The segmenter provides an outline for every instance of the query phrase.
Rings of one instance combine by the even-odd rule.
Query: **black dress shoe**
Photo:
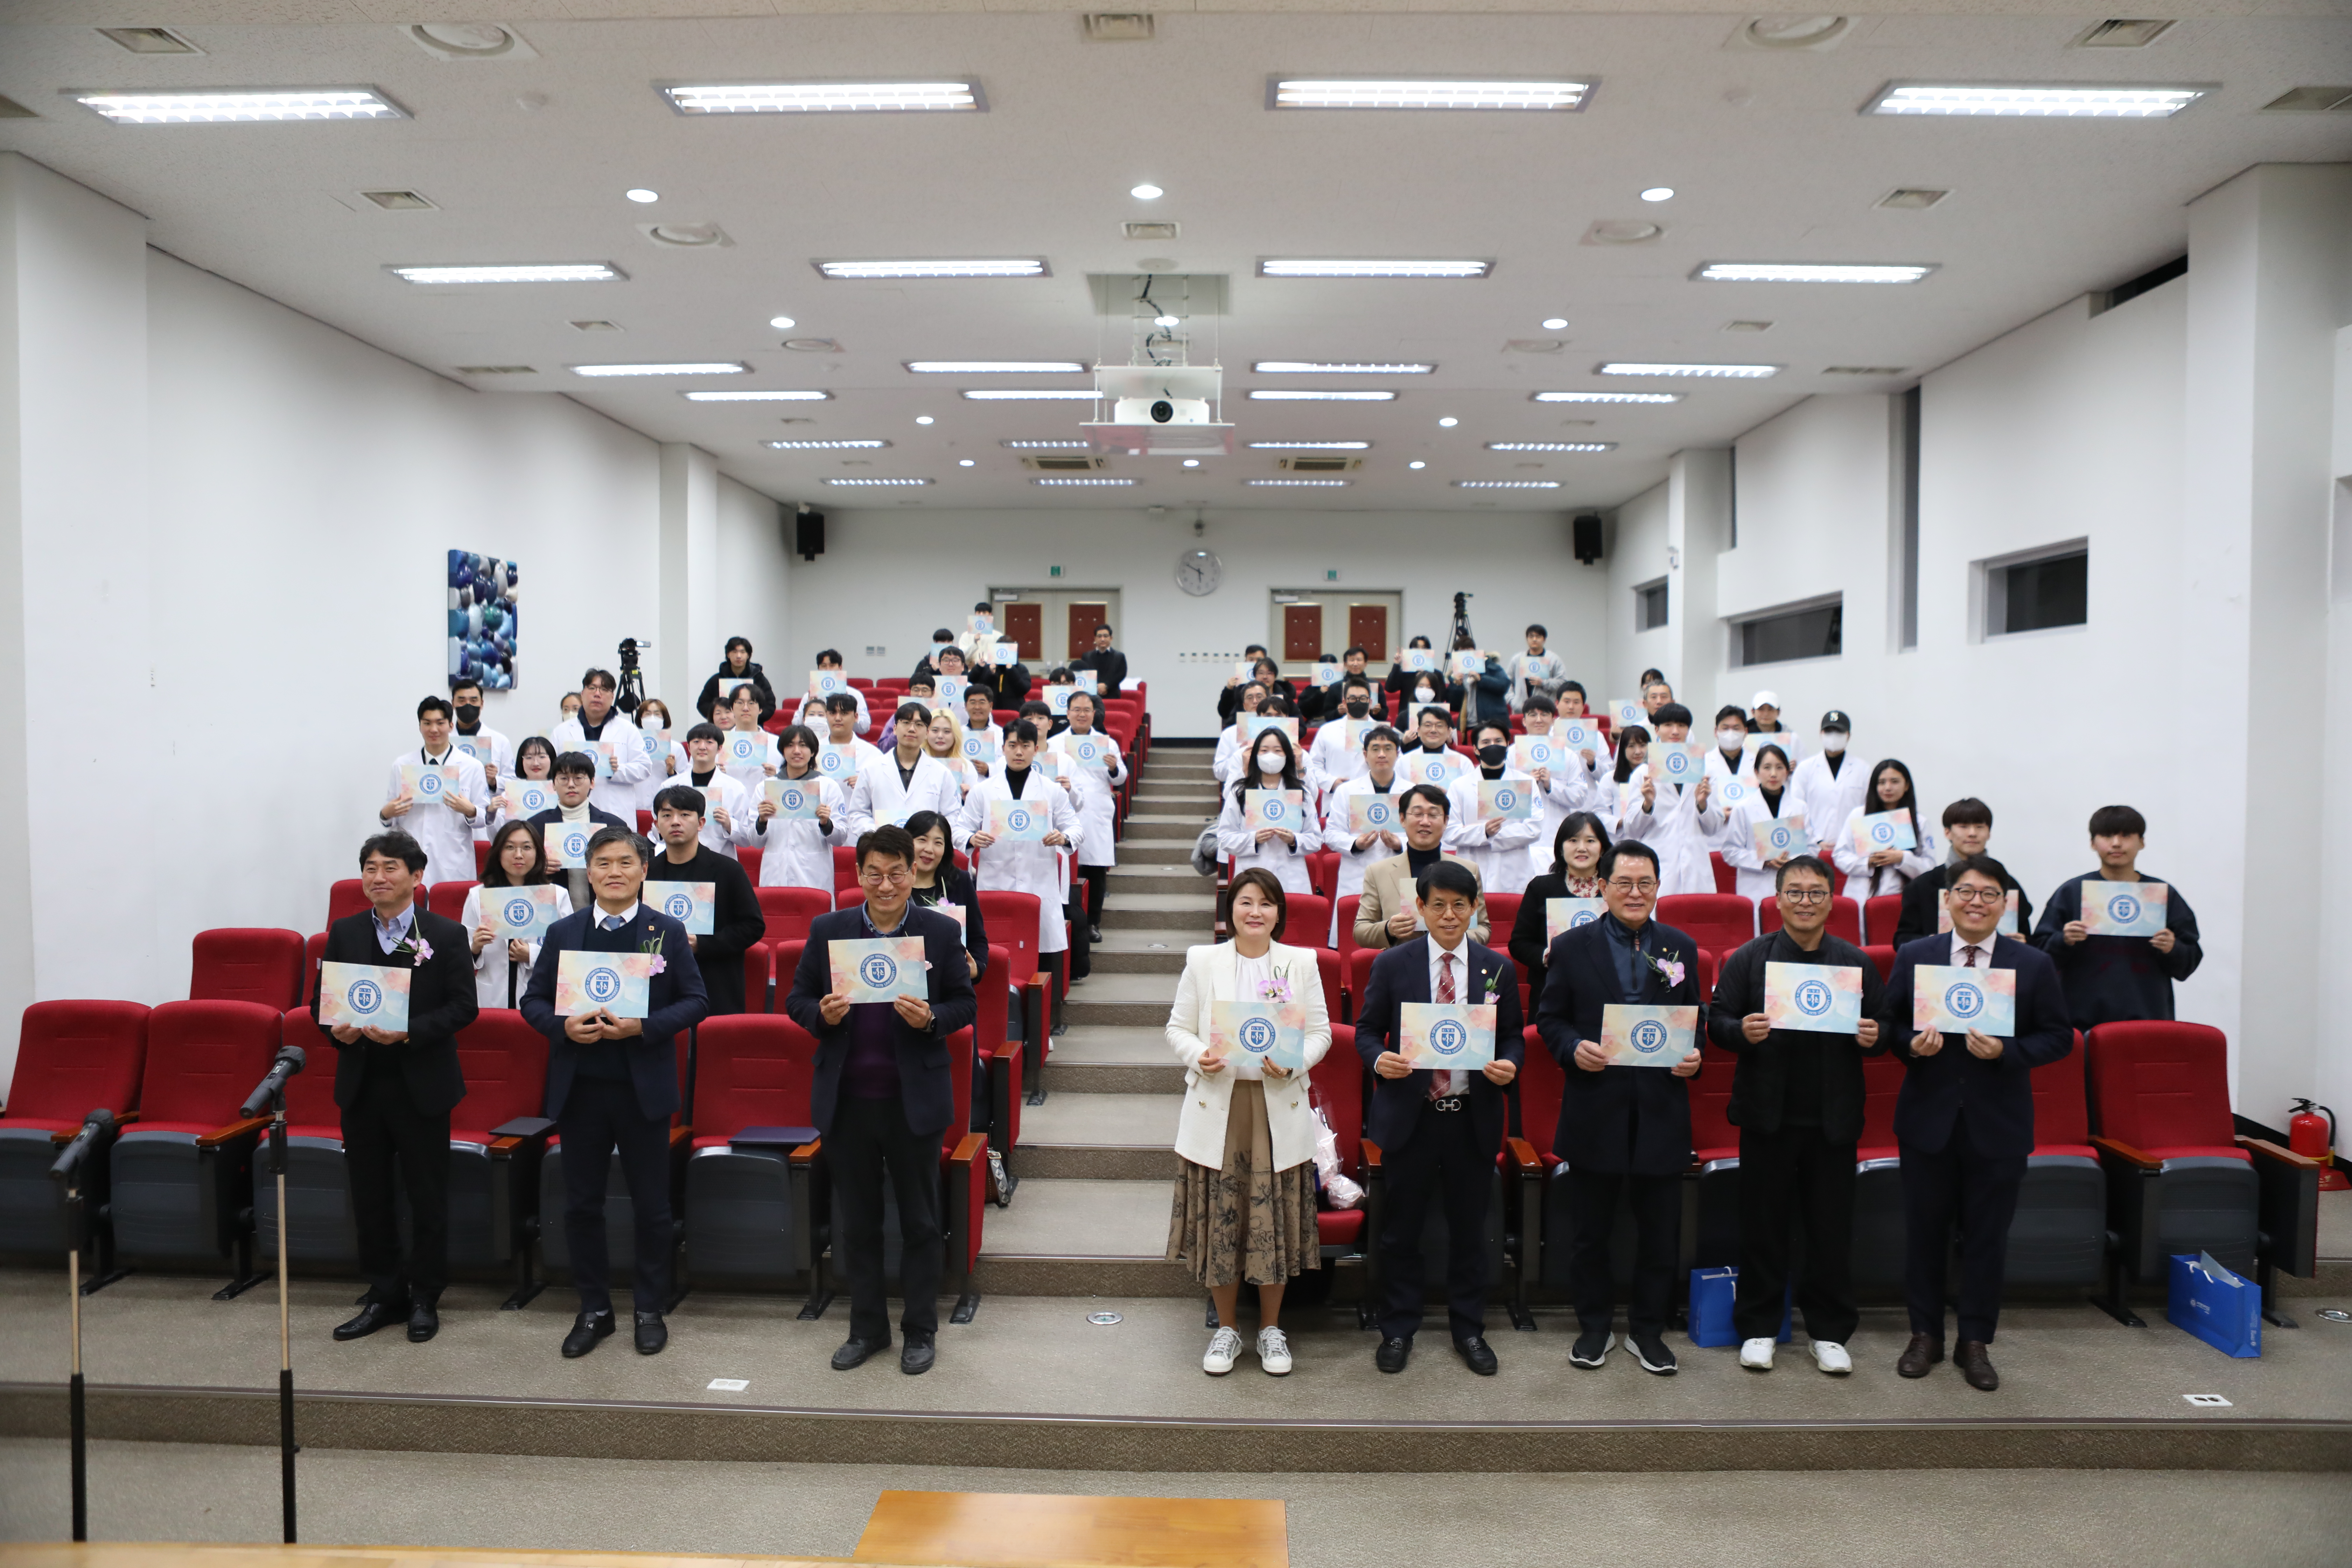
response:
[[[1910,1379],[1925,1378],[1932,1365],[1945,1360],[1944,1345],[1940,1337],[1915,1331],[1898,1360],[1896,1369],[1900,1376]]]
[[[935,1347],[932,1338],[927,1335],[908,1334],[902,1345],[900,1362],[902,1374],[918,1375],[929,1370],[935,1360]]]
[[[635,1343],[638,1353],[647,1355],[658,1353],[666,1347],[667,1336],[663,1316],[659,1311],[640,1311],[635,1313]]]
[[[877,1342],[852,1337],[845,1342],[833,1354],[831,1364],[835,1371],[846,1371],[854,1369],[865,1363],[875,1352],[887,1348],[887,1340]]]
[[[614,1315],[610,1310],[597,1312],[581,1312],[562,1345],[562,1354],[566,1359],[576,1359],[590,1353],[601,1340],[613,1334],[617,1328]]]
[[[1962,1373],[1969,1386],[1982,1392],[1997,1391],[2000,1384],[1998,1373],[1990,1360],[1987,1345],[1982,1342],[1962,1341],[1957,1345],[1953,1358],[1955,1364]]]
[[[1089,940],[1091,943],[1100,944],[1103,940],[1101,928],[1097,925],[1091,925],[1089,929]]]
[[[411,1304],[404,1299],[387,1301],[372,1300],[364,1303],[356,1315],[333,1329],[332,1337],[336,1342],[346,1342],[362,1338],[397,1322],[409,1316]]]
[[[420,1300],[415,1302],[409,1316],[407,1337],[411,1342],[423,1343],[436,1337],[439,1325],[436,1302]]]
[[[1498,1361],[1494,1352],[1482,1336],[1475,1335],[1455,1341],[1455,1347],[1472,1372],[1482,1376],[1493,1376],[1498,1372]]]
[[[1404,1337],[1385,1338],[1376,1351],[1376,1366],[1382,1373],[1394,1373],[1402,1372],[1407,1364],[1412,1350],[1412,1339]]]

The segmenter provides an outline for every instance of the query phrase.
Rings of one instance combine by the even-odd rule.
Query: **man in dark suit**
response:
[[[889,1345],[882,1230],[885,1170],[898,1205],[902,1254],[901,1372],[918,1375],[933,1365],[941,1257],[940,1163],[942,1138],[951,1121],[970,1116],[955,1100],[949,1055],[951,1037],[972,1024],[978,1007],[959,926],[946,914],[910,906],[915,846],[906,828],[884,824],[861,836],[856,849],[864,903],[814,919],[783,1010],[819,1042],[810,1103],[842,1218],[835,1247],[852,1292],[850,1335],[831,1359],[835,1370],[851,1370]],[[928,970],[924,996],[899,994],[893,1002],[854,1005],[833,981],[831,943],[919,936]]]
[[[437,1300],[446,1281],[450,1112],[467,1093],[454,1039],[478,1015],[467,935],[460,924],[433,913],[415,901],[428,854],[405,832],[390,831],[369,837],[360,850],[361,882],[373,908],[333,922],[321,958],[327,962],[411,969],[407,1029],[337,1026],[328,1032],[338,1047],[335,1083],[362,1274],[370,1289],[359,1313],[332,1331],[336,1341],[356,1340],[406,1317],[410,1341],[424,1343],[438,1331]],[[409,1261],[401,1267],[394,1183],[395,1163],[414,1219]],[[315,973],[310,1006],[314,1024],[319,1021],[320,981]]]
[[[1070,668],[1090,669],[1097,676],[1097,694],[1104,698],[1117,698],[1128,675],[1128,663],[1125,654],[1113,647],[1113,630],[1108,625],[1097,625],[1092,633],[1091,648],[1070,660]]]
[[[1726,961],[1707,1013],[1709,1037],[1738,1058],[1727,1116],[1739,1128],[1738,1269],[1733,1317],[1744,1368],[1770,1370],[1789,1280],[1791,1232],[1801,1224],[1807,1259],[1796,1290],[1814,1360],[1822,1372],[1842,1376],[1853,1370],[1848,1343],[1860,1321],[1851,1281],[1850,1252],[1856,1159],[1865,1094],[1861,1058],[1879,1050],[1883,989],[1876,965],[1862,950],[1827,931],[1834,889],[1831,869],[1815,857],[1801,854],[1784,862],[1775,877],[1780,929],[1738,948]],[[1860,1019],[1851,1038],[1813,1029],[1774,1028],[1766,1010],[1768,968],[1773,964],[1829,966],[1858,972]],[[1795,989],[1791,996],[1801,1012],[1827,1008],[1830,992]]]
[[[1916,877],[1904,887],[1893,944],[1899,947],[1923,937],[1942,932],[1943,896],[1951,867],[1962,859],[1985,853],[1994,822],[1990,806],[1979,798],[1965,797],[1948,805],[1941,816],[1949,854],[1947,861]],[[2012,879],[2006,889],[2018,897],[2019,919],[2013,933],[2021,937],[2033,930],[2032,901]]]
[[[550,926],[520,1010],[551,1042],[546,1109],[564,1146],[565,1232],[581,1310],[562,1348],[567,1359],[585,1355],[615,1330],[604,1213],[610,1161],[617,1148],[636,1221],[632,1273],[635,1346],[642,1354],[657,1353],[667,1342],[663,1313],[671,1290],[673,1246],[667,1127],[678,1106],[677,1040],[708,1012],[708,994],[683,925],[640,902],[649,848],[632,830],[607,826],[589,840],[587,875],[594,889],[593,902]],[[555,1011],[561,954],[572,952],[653,954],[646,1017],[619,1017],[601,1005],[563,1016]]]
[[[1386,1191],[1381,1234],[1374,1238],[1385,1287],[1377,1367],[1391,1374],[1405,1368],[1423,1312],[1423,1243],[1427,1207],[1433,1199],[1444,1206],[1448,1236],[1448,1324],[1455,1347],[1475,1373],[1493,1375],[1498,1361],[1482,1333],[1487,1287],[1486,1222],[1506,1117],[1506,1089],[1525,1053],[1516,970],[1507,959],[1471,938],[1480,904],[1477,879],[1465,864],[1437,859],[1418,873],[1417,902],[1426,931],[1376,958],[1354,1030],[1358,1050],[1378,1079],[1365,1119],[1365,1137],[1379,1149]],[[1400,1049],[1403,1005],[1430,1002],[1495,1006],[1494,1059],[1478,1071],[1414,1069]]]
[[[2000,1384],[1987,1351],[1997,1325],[2009,1229],[2034,1137],[2032,1069],[2068,1056],[2074,1046],[2063,987],[2049,957],[2022,941],[1996,935],[2009,878],[2000,862],[1979,855],[1952,867],[1948,897],[1954,927],[1948,935],[1924,938],[1899,949],[1885,993],[1882,1027],[1907,1070],[1895,1111],[1907,1229],[1906,1286],[1912,1333],[1896,1368],[1903,1377],[1919,1378],[1944,1357],[1946,1255],[1955,1219],[1959,1228],[1958,1342],[1953,1359],[1971,1386],[1990,1393]],[[1916,971],[1924,964],[2014,971],[2015,1034],[1995,1037],[1970,1026],[1962,1036],[1915,1026]]]
[[[1687,934],[1651,920],[1661,880],[1656,852],[1635,839],[1615,843],[1599,863],[1608,917],[1561,934],[1549,947],[1537,1023],[1541,1039],[1567,1073],[1553,1149],[1569,1169],[1565,1183],[1573,1224],[1570,1275],[1580,1331],[1570,1358],[1580,1369],[1598,1369],[1612,1347],[1613,1285],[1610,1242],[1622,1196],[1636,1223],[1637,1250],[1628,1314],[1628,1341],[1644,1370],[1664,1376],[1678,1372],[1678,1362],[1664,1340],[1679,1251],[1682,1175],[1693,1159],[1686,1079],[1700,1069],[1696,1032],[1691,1051],[1670,1068],[1612,1064],[1600,1040],[1608,1005],[1700,1005],[1697,946]]]
[[[764,936],[765,921],[755,889],[739,862],[709,848],[700,842],[707,805],[704,793],[687,784],[673,784],[655,796],[655,826],[663,847],[649,875],[648,880],[714,884],[713,931],[707,936],[688,935],[687,939],[704,983],[709,1016],[739,1015],[747,1010],[742,955]]]
[[[542,842],[547,845],[546,869],[551,878],[562,878],[575,910],[586,910],[595,896],[585,868],[563,868],[557,862],[554,836],[556,826],[564,822],[592,824],[591,832],[612,826],[633,832],[635,826],[589,802],[596,779],[595,760],[584,751],[560,753],[552,764],[550,776],[561,805],[537,813],[530,820],[541,829]]]

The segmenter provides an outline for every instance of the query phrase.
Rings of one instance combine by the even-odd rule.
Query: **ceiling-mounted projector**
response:
[[[1115,403],[1113,423],[1120,425],[1171,425],[1203,426],[1211,423],[1209,403],[1202,398],[1160,396],[1157,397],[1122,397]]]
[[[1216,419],[1223,379],[1220,366],[1099,365],[1096,369],[1097,406],[1108,405],[1110,419],[1085,423],[1082,427],[1097,451],[1138,455],[1224,455],[1230,451],[1231,426]]]

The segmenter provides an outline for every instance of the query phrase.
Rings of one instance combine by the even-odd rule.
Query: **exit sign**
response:
[[[1063,575],[1064,568],[1057,564],[1049,566],[1049,577],[1058,578]]]
[[[1327,569],[1326,577],[1327,582],[1337,582],[1339,577],[1339,569]]]

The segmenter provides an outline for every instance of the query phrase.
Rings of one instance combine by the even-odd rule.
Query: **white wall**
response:
[[[803,652],[787,646],[789,573],[797,561],[785,550],[782,529],[789,525],[789,510],[767,497],[721,475],[718,488],[719,576],[718,622],[719,646],[693,651],[691,689],[665,694],[678,715],[684,716],[709,674],[719,668],[725,637],[740,635],[748,638],[773,680],[785,682],[801,670]]]
[[[1454,591],[1471,592],[1470,622],[1483,647],[1516,652],[1526,624],[1544,623],[1572,675],[1590,683],[1603,666],[1603,568],[1576,563],[1564,513],[1431,516],[1403,513],[1307,514],[1210,510],[1204,537],[1195,540],[1190,515],[1153,522],[1142,510],[1037,512],[957,511],[926,509],[828,511],[825,552],[814,563],[792,562],[790,654],[765,658],[772,671],[799,672],[817,647],[840,646],[851,674],[904,675],[924,653],[936,626],[952,624],[993,584],[1055,584],[1121,590],[1123,623],[1117,631],[1133,678],[1148,680],[1155,733],[1162,738],[1213,734],[1216,694],[1245,644],[1265,641],[1272,589],[1325,586],[1326,569],[1339,569],[1338,586],[1403,593],[1402,635],[1444,639]],[[1186,596],[1173,582],[1177,558],[1198,544],[1217,552],[1225,568],[1222,587],[1203,599]],[[887,646],[886,657],[864,658],[866,645]]]
[[[1670,584],[1668,626],[1636,633],[1634,586],[1668,576],[1669,482],[1663,482],[1620,506],[1609,518],[1605,621],[1608,636],[1606,690],[1591,694],[1600,702],[1641,697],[1635,682],[1643,668],[1657,668],[1675,684],[1682,672],[1670,633],[1671,621],[1685,613],[1685,607],[1674,602]]]

